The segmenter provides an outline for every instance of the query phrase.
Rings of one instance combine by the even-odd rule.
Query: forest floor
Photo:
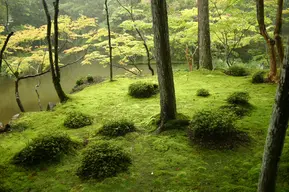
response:
[[[29,126],[25,131],[12,132],[0,135],[0,180],[10,188],[20,192],[60,192],[64,191],[77,192],[163,192],[250,192],[256,191],[264,144],[272,110],[275,95],[276,85],[268,84],[260,84],[256,85],[251,83],[251,77],[231,77],[218,72],[208,72],[204,71],[190,72],[180,70],[175,72],[175,81],[178,112],[191,117],[198,111],[204,109],[215,109],[225,104],[226,97],[234,91],[248,91],[251,97],[250,103],[255,107],[251,115],[239,120],[237,124],[239,129],[247,132],[252,138],[252,142],[247,146],[243,146],[233,150],[210,150],[191,145],[185,131],[177,130],[167,131],[157,135],[151,133],[152,128],[149,124],[153,116],[159,113],[159,95],[146,99],[133,99],[128,94],[128,85],[140,79],[120,77],[115,82],[105,82],[89,87],[78,93],[70,95],[71,99],[65,104],[57,106],[55,112],[34,112],[24,114],[18,123],[25,123]],[[79,150],[76,155],[65,156],[58,164],[48,166],[44,169],[28,170],[14,166],[9,163],[14,154],[26,146],[30,140],[44,133],[52,133],[65,132],[75,139],[81,141],[88,137],[89,141],[88,147],[101,138],[95,135],[96,131],[101,127],[103,123],[113,119],[124,119],[130,119],[136,124],[138,131],[112,140],[114,143],[122,147],[131,154],[133,161],[129,172],[120,174],[116,177],[106,179],[100,182],[92,180],[88,181],[83,181],[78,178],[75,173],[80,164],[82,152],[86,147]],[[93,125],[78,129],[71,130],[64,127],[63,122],[68,111],[79,111],[93,116],[95,120]],[[285,147],[285,154],[282,158],[282,164],[279,175],[277,187],[277,192],[284,192],[289,191],[289,157],[289,145],[288,138]],[[206,98],[197,97],[195,91],[200,88],[204,88],[210,90],[211,96]],[[141,80],[152,82],[157,82],[156,77],[146,77]]]

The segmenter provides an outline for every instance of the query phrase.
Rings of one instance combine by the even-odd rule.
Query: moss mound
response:
[[[93,118],[91,116],[84,114],[80,112],[70,112],[66,117],[64,121],[64,126],[70,128],[76,129],[77,128],[81,128],[92,124],[93,122]]]
[[[120,120],[116,121],[112,121],[105,124],[102,127],[98,133],[104,136],[114,137],[123,136],[130,132],[132,132],[136,131],[136,129],[134,123],[127,120]]]
[[[249,104],[249,100],[250,98],[249,93],[245,92],[235,92],[233,93],[227,98],[227,102],[230,104],[237,105],[245,105]]]
[[[175,120],[168,121],[167,123],[166,123],[169,128],[173,128],[174,126],[179,129],[181,125],[185,125],[184,126],[188,125],[190,120],[188,119],[191,119],[187,116],[181,113],[177,113],[177,116]],[[160,125],[160,114],[156,114],[158,115],[155,115],[150,118],[149,125],[152,126],[156,127]]]
[[[265,77],[264,77],[266,73],[265,71],[259,71],[255,73],[252,77],[252,83],[256,84],[265,83]]]
[[[85,152],[82,161],[81,166],[78,168],[77,173],[78,176],[83,179],[96,179],[101,180],[106,178],[115,176],[119,173],[127,171],[132,161],[129,155],[124,152],[121,148],[114,146],[108,143],[100,143],[93,146]]]
[[[245,76],[249,75],[249,73],[245,67],[237,65],[236,65],[229,67],[226,71],[225,69],[225,74],[232,76]]]
[[[67,135],[62,134],[60,135],[44,135],[35,139],[13,157],[12,162],[14,164],[24,166],[33,166],[42,164],[47,163],[58,162],[60,159],[64,154],[68,154],[74,151],[74,150],[77,146],[77,143],[72,141]]]
[[[133,97],[136,98],[147,98],[151,97],[156,94],[158,93],[159,89],[158,90],[158,85],[156,84],[144,82],[137,82],[130,84],[130,85],[128,89],[128,94]]]
[[[210,96],[209,90],[205,89],[198,89],[196,95],[202,97],[206,97]]]
[[[191,141],[205,147],[212,148],[232,148],[243,141],[247,140],[247,137],[245,133],[241,132],[236,129],[235,122],[236,118],[229,114],[223,113],[225,112],[214,110],[216,111],[202,111],[198,112],[194,115],[192,120],[190,123],[188,131],[189,137]]]

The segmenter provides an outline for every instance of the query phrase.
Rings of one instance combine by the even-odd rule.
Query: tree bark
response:
[[[258,192],[274,192],[275,190],[278,165],[283,148],[287,129],[288,125],[289,113],[289,40],[287,46],[287,57],[284,63],[283,68],[281,73],[281,77],[277,91],[270,125],[268,131],[267,138],[264,150],[263,158],[263,162],[260,176],[259,181]]]
[[[53,59],[53,51],[51,39],[51,26],[52,28],[51,18],[46,1],[47,0],[42,0],[47,20],[47,37],[49,56],[50,68],[52,76],[52,81],[54,85],[57,94],[61,103],[66,102],[68,99],[67,95],[64,92],[61,86],[60,81],[60,68],[58,62],[58,22],[59,4],[59,0],[56,0],[56,2],[54,2],[54,9],[55,13],[54,18],[54,34],[54,62]]]
[[[17,104],[21,112],[25,112],[23,105],[20,98],[19,91],[19,83],[20,79],[18,77],[15,81],[15,96]]]
[[[157,67],[158,79],[160,91],[161,125],[157,132],[163,131],[164,127],[163,125],[168,121],[176,118],[176,103],[174,83],[173,73],[172,69],[170,52],[169,35],[168,25],[167,8],[166,0],[152,0],[151,2],[152,14],[153,18],[154,40],[156,55]]]
[[[107,21],[108,33],[109,49],[110,66],[110,81],[113,81],[113,68],[112,53],[111,35],[110,22],[109,14],[108,5],[108,0],[105,0],[105,4],[106,16]]]
[[[274,32],[274,36],[276,43],[276,45],[280,61],[281,64],[283,64],[284,54],[284,49],[281,35],[282,25],[282,18],[283,4],[283,0],[278,0],[277,12],[276,17],[276,24]]]
[[[4,54],[5,51],[9,41],[11,37],[11,35],[12,37],[14,33],[12,32],[7,35],[9,36],[7,36],[5,41],[1,49],[0,54],[0,74],[2,70],[2,68]]]
[[[282,26],[282,16],[283,0],[278,0],[278,6],[276,20],[275,30],[274,32],[275,40],[271,38],[267,32],[265,23],[264,18],[264,0],[256,0],[257,14],[257,18],[259,26],[260,33],[264,38],[266,42],[269,51],[270,63],[270,71],[268,79],[273,82],[275,82],[278,80],[277,77],[277,56],[275,48],[275,45],[277,45],[277,48],[280,59],[280,62],[283,61],[284,55],[282,41],[282,39],[280,35]]]
[[[210,35],[209,16],[209,4],[208,0],[198,0],[198,29],[199,35],[198,33],[199,41],[199,65],[204,68],[210,70],[214,69],[213,68],[211,50],[211,42]]]

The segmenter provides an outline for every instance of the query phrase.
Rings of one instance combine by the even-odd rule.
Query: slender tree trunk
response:
[[[19,84],[20,80],[18,77],[15,81],[15,96],[17,104],[21,112],[25,112],[23,105],[20,98],[19,91]]]
[[[260,33],[264,38],[266,42],[269,51],[270,65],[270,71],[268,79],[273,82],[275,82],[278,80],[277,77],[277,56],[275,48],[275,44],[277,47],[278,53],[281,61],[283,60],[284,56],[282,41],[282,39],[280,35],[281,34],[282,22],[282,16],[283,0],[278,0],[278,5],[276,21],[275,30],[274,32],[275,36],[275,40],[271,38],[267,32],[264,19],[264,0],[256,0],[257,14],[257,18],[259,26]]]
[[[1,49],[0,54],[0,74],[2,70],[2,68],[4,54],[5,51],[9,41],[11,37],[11,35],[12,37],[14,33],[12,32],[7,35],[9,36],[7,36],[5,41]]]
[[[106,16],[107,21],[108,33],[109,49],[110,66],[110,81],[113,81],[113,68],[112,53],[111,35],[110,22],[109,14],[108,5],[108,0],[105,0],[105,4]]]
[[[267,138],[264,150],[263,161],[259,182],[258,192],[274,192],[275,190],[278,165],[283,148],[287,129],[288,125],[289,113],[289,40],[287,46],[287,57],[284,63],[283,68],[281,73],[281,77],[276,95],[275,102],[271,119],[271,122],[268,131]]]
[[[199,40],[199,65],[204,68],[210,70],[214,69],[213,68],[211,50],[211,42],[210,35],[209,16],[209,4],[208,0],[198,0],[198,28],[199,36],[198,34]]]
[[[284,49],[281,35],[282,25],[282,19],[283,3],[284,3],[283,0],[278,0],[277,12],[276,17],[276,26],[274,32],[274,36],[276,43],[276,45],[280,61],[281,64],[283,64],[284,54]]]
[[[54,42],[55,40],[54,53],[55,59],[53,62],[53,51],[51,37],[51,29],[52,27],[51,18],[46,1],[42,0],[47,20],[47,39],[48,45],[49,59],[52,77],[52,80],[57,94],[59,98],[62,103],[68,100],[67,96],[64,92],[61,86],[60,81],[60,68],[58,62],[58,22],[59,4],[59,0],[57,0],[54,3],[55,14],[54,19],[55,19],[54,24],[54,31],[55,35]]]
[[[158,79],[160,91],[161,120],[161,125],[157,132],[163,131],[164,127],[163,125],[168,121],[176,118],[176,103],[174,83],[170,52],[169,35],[168,25],[167,8],[166,0],[152,0],[151,2],[153,21],[154,36],[154,40],[156,55],[157,67]]]

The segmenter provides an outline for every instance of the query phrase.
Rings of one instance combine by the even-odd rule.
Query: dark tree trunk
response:
[[[289,40],[287,46],[287,57],[284,63],[283,68],[281,73],[281,77],[276,95],[275,102],[271,119],[271,122],[268,131],[267,138],[264,150],[263,161],[259,182],[258,192],[274,192],[275,190],[278,165],[282,152],[286,134],[287,126],[288,128],[289,110]]]
[[[160,91],[161,120],[161,125],[158,130],[158,132],[163,131],[164,125],[168,120],[176,119],[176,103],[174,83],[170,52],[169,37],[168,23],[167,10],[166,0],[151,0],[152,11],[153,21],[154,37],[154,41],[156,54],[157,67],[158,79]]]
[[[1,49],[0,54],[0,74],[2,70],[2,66],[4,54],[5,51],[9,41],[11,37],[14,33],[12,32],[7,35],[9,36],[7,36],[5,41]]]
[[[110,81],[113,81],[113,68],[112,53],[111,35],[110,22],[109,14],[108,5],[108,0],[105,0],[105,4],[106,16],[107,21],[108,33],[109,49],[110,66]]]
[[[210,35],[209,16],[209,4],[208,0],[198,0],[198,29],[199,35],[198,33],[199,43],[199,65],[204,68],[210,70],[214,69],[213,68],[211,50],[211,42]]]
[[[17,104],[21,112],[25,112],[23,105],[20,98],[19,91],[19,83],[20,79],[18,77],[15,81],[15,96]]]
[[[276,17],[276,25],[274,33],[274,37],[276,42],[276,45],[280,61],[281,64],[283,64],[284,54],[284,49],[281,35],[282,25],[282,18],[283,4],[283,0],[278,0],[277,12]]]
[[[42,0],[47,20],[47,38],[49,55],[49,59],[52,77],[52,80],[56,91],[59,98],[62,103],[68,100],[67,96],[64,92],[61,86],[60,81],[60,68],[58,62],[58,22],[59,4],[59,0],[56,0],[56,2],[54,2],[54,9],[55,13],[54,18],[54,34],[55,32],[54,39],[54,62],[53,59],[53,51],[51,37],[51,29],[52,27],[51,18],[46,1]]]

